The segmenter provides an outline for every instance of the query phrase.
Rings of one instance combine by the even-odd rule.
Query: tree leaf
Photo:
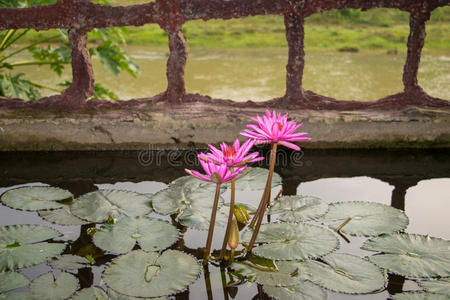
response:
[[[327,229],[317,226],[307,224],[277,223],[271,224],[262,224],[255,243],[267,243],[254,247],[252,252],[256,255],[271,259],[280,260],[285,260],[304,259],[323,256],[333,251],[339,246],[339,242],[335,235]],[[249,242],[253,231],[251,229],[244,232],[242,238],[243,242]]]
[[[102,249],[113,253],[120,254],[126,253],[132,250],[137,242],[143,250],[150,251],[156,251],[165,249],[169,247],[177,241],[179,237],[179,232],[174,226],[165,221],[146,217],[122,217],[114,224],[104,224],[94,236],[93,241],[96,246]]]
[[[16,289],[27,285],[30,283],[28,279],[23,275],[19,273],[15,272],[1,272],[0,275],[0,293]]]
[[[317,285],[307,281],[301,281],[298,285],[287,287],[277,287],[265,285],[264,290],[269,296],[275,299],[290,300],[327,300],[327,293],[318,286]]]
[[[351,218],[350,222],[343,227],[340,231],[346,234],[362,236],[377,236],[386,233],[392,233],[406,228],[409,222],[408,218],[404,212],[400,210],[384,204],[364,202],[342,202],[340,203],[334,203],[329,206],[329,210],[322,220],[328,223],[330,228],[335,229],[341,225],[345,221],[349,218]]]
[[[54,209],[63,207],[64,205],[61,201],[71,200],[73,196],[69,191],[54,187],[34,186],[32,187],[22,187],[9,190],[1,196],[1,201],[7,206],[16,209],[31,211],[49,209]]]
[[[70,298],[70,300],[107,300],[109,299],[107,294],[100,288],[92,286],[92,287],[81,289],[83,290],[78,291],[75,295]]]
[[[156,297],[169,295],[183,290],[190,284],[198,278],[201,268],[194,257],[176,250],[167,250],[158,257],[158,253],[154,252],[147,252],[140,250],[131,252],[116,259],[109,268],[106,269],[103,276],[103,281],[112,289],[122,294],[137,297]]]
[[[70,206],[68,205],[64,205],[64,206],[58,209],[41,211],[38,212],[39,216],[45,220],[52,223],[61,225],[76,226],[82,225],[89,224],[89,221],[86,221],[79,218],[75,216],[71,213]]]
[[[54,243],[40,242],[60,236],[61,234],[52,228],[36,225],[15,225],[11,226],[0,227],[0,271],[7,270],[14,270],[20,268],[32,266],[46,261],[49,259],[58,255],[64,250],[65,245],[60,243]],[[7,246],[16,243],[20,244],[16,247],[7,247]]]
[[[312,282],[330,290],[343,293],[368,293],[376,291],[382,288],[385,282],[385,277],[379,268],[368,261],[356,256],[342,253],[332,253],[321,258],[322,262],[309,260],[299,264],[300,276],[304,279]]]
[[[71,274],[63,272],[55,280],[53,273],[49,272],[34,279],[30,285],[30,292],[33,299],[46,300],[63,300],[69,297],[75,292],[78,287],[78,281],[76,277]]]
[[[53,268],[64,270],[74,270],[78,269],[85,268],[90,264],[89,260],[83,257],[79,256],[66,254],[56,258],[56,259],[49,261],[49,265]]]
[[[319,198],[311,196],[283,196],[279,198],[269,210],[269,214],[282,214],[277,219],[284,222],[301,222],[309,220],[313,220],[324,215],[328,209],[328,204],[324,201]]]
[[[446,277],[450,276],[450,241],[423,235],[413,234],[393,234],[391,235],[385,235],[368,240],[363,244],[362,249],[372,251],[383,252],[383,254],[378,254],[370,256],[370,261],[379,266],[386,269],[390,272],[402,275],[406,277],[420,278],[423,277]]]
[[[129,191],[117,190],[99,190],[85,194],[80,197],[72,204],[71,209],[72,214],[82,219],[98,223],[105,222],[110,217],[116,218],[122,215],[135,217],[145,215],[151,212],[150,200],[148,196]]]
[[[249,172],[243,177],[236,181],[235,186],[237,190],[264,190],[265,188],[269,172],[267,169],[256,167],[251,167],[253,168],[248,168]],[[282,182],[281,180],[281,176],[274,171],[272,179],[272,188],[279,186]],[[230,187],[230,184],[225,185]]]
[[[439,280],[433,280],[423,281],[419,282],[419,285],[427,291],[429,292],[447,295],[448,296],[450,297],[450,277],[448,278],[443,278]]]

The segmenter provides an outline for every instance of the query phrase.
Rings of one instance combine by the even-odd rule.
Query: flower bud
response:
[[[230,230],[228,238],[228,246],[232,249],[236,249],[239,244],[239,230],[237,222],[235,218],[234,217],[230,226]]]

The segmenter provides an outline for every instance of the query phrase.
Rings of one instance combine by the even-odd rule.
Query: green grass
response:
[[[409,30],[409,14],[393,9],[372,9],[366,12],[350,9],[328,11],[321,14],[314,14],[306,19],[305,32],[305,42],[307,50],[336,50],[346,48],[357,48],[358,50],[405,51]],[[187,22],[183,28],[189,47],[225,48],[272,47],[287,47],[283,16],[267,15],[227,20],[210,20],[206,22],[201,20]],[[450,7],[441,7],[432,12],[431,20],[427,24],[427,35],[425,45],[425,50],[450,50]],[[129,34],[126,38],[128,44],[135,45],[167,45],[167,34],[155,24],[151,24],[140,27],[125,27]],[[147,2],[143,0],[116,0],[114,5],[126,5]],[[27,41],[33,40],[40,36],[46,36],[48,32],[28,34]],[[91,34],[89,42],[96,42],[96,37]]]

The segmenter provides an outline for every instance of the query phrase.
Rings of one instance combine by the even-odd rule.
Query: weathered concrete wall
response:
[[[187,105],[169,107],[156,104],[151,107],[144,106],[137,109],[117,110],[113,109],[96,111],[62,112],[35,110],[8,110],[0,111],[0,150],[5,151],[28,150],[95,150],[182,149],[203,147],[208,143],[218,143],[224,141],[233,141],[256,114],[264,114],[265,107],[243,107],[210,103],[194,102]],[[402,110],[390,111],[363,110],[353,111],[324,111],[289,109],[281,109],[280,112],[288,112],[291,117],[303,122],[302,131],[306,131],[313,140],[302,144],[305,148],[374,148],[385,147],[389,148],[408,147],[450,147],[450,108],[427,108],[409,107]]]

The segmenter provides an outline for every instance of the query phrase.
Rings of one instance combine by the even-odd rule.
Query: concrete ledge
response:
[[[64,112],[30,109],[0,110],[0,151],[7,151],[115,150],[174,149],[203,148],[207,143],[218,143],[224,141],[233,141],[253,116],[265,112],[263,107],[239,107],[217,104],[194,102],[187,105],[169,106],[165,104],[155,104],[151,106],[135,107],[129,109]],[[289,112],[289,116],[303,122],[302,131],[306,131],[313,141],[301,144],[307,148],[443,148],[450,147],[450,108],[420,108],[411,106],[402,110],[390,111],[320,111],[293,109],[292,110],[280,109],[281,112]]]

